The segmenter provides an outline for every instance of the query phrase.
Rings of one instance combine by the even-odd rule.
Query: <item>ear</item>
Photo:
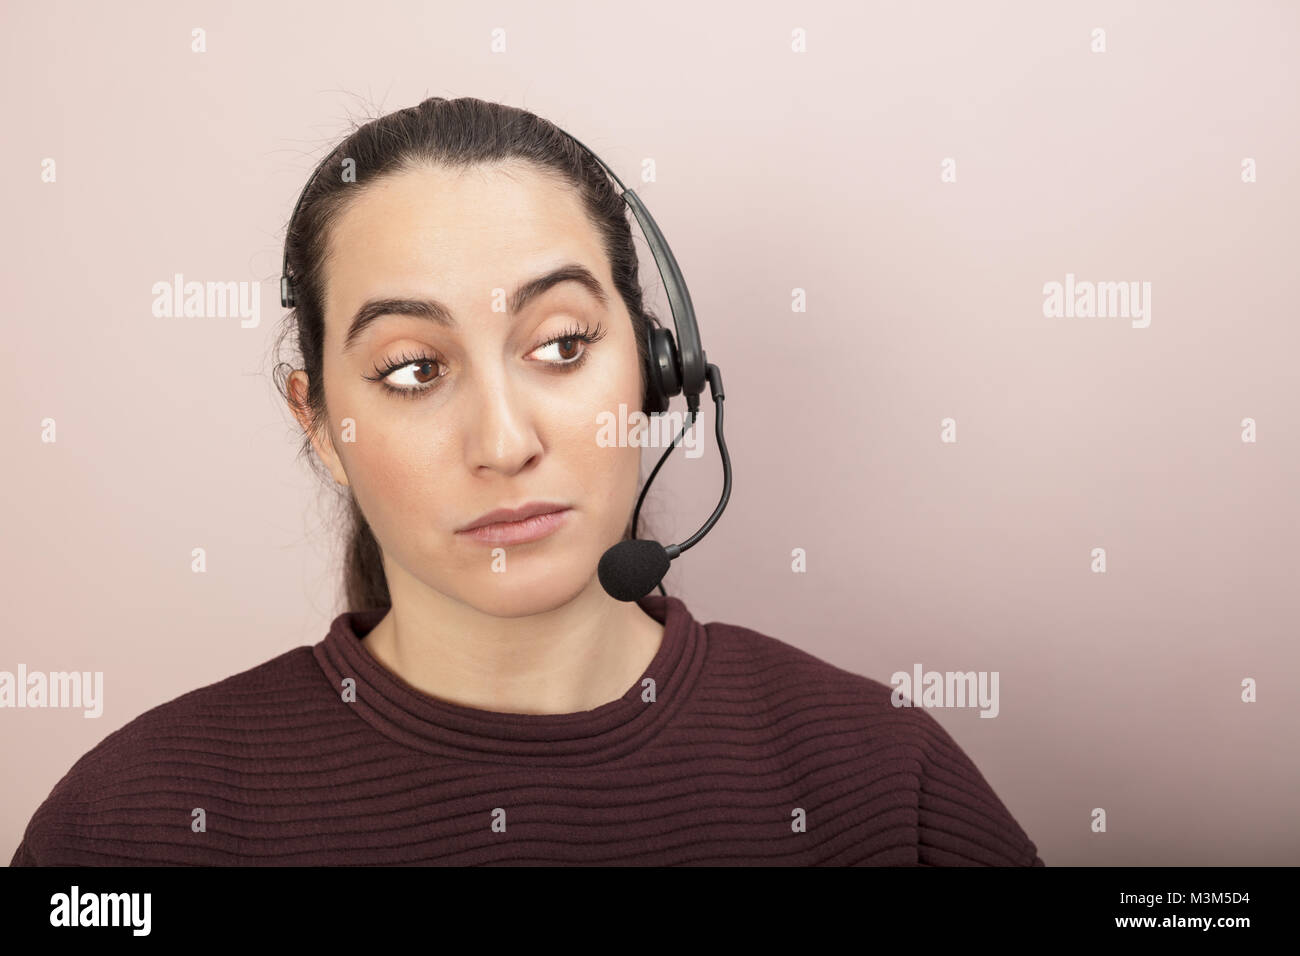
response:
[[[290,375],[287,383],[290,409],[303,431],[310,435],[311,443],[321,461],[327,466],[336,482],[349,487],[349,482],[333,443],[332,436],[328,434],[328,424],[324,434],[311,432],[311,418],[306,399],[308,392],[309,378],[304,370],[294,370]]]

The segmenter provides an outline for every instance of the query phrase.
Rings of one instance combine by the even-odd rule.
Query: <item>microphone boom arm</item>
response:
[[[706,375],[710,389],[710,396],[715,406],[715,433],[723,465],[724,485],[721,498],[712,515],[701,528],[682,543],[666,545],[665,550],[671,560],[700,541],[719,519],[730,497],[732,481],[732,473],[729,455],[725,442],[723,427],[723,402],[725,395],[720,370],[715,364],[706,365]],[[632,535],[635,540],[642,504],[654,479],[673,449],[677,447],[685,431],[693,426],[698,416],[698,400],[687,412],[688,419],[676,438],[665,451],[649,476],[638,500],[633,516]]]
[[[723,465],[724,486],[719,502],[711,516],[700,529],[679,545],[668,545],[664,548],[672,560],[702,539],[719,519],[729,500],[732,482],[732,471],[723,433],[723,401],[725,397],[719,367],[709,363],[706,367],[706,374],[710,389],[710,394],[715,406],[715,433]],[[692,411],[692,417],[697,413]]]

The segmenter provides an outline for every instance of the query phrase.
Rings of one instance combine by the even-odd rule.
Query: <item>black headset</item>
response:
[[[555,127],[594,160],[619,185],[621,195],[641,225],[663,281],[677,334],[647,322],[647,351],[645,373],[647,391],[644,412],[651,415],[667,411],[671,397],[684,395],[688,411],[683,427],[650,474],[638,500],[632,522],[632,539],[623,541],[607,550],[599,561],[598,574],[605,591],[620,601],[636,601],[657,586],[666,597],[661,581],[672,560],[703,538],[717,521],[729,500],[732,476],[730,461],[723,435],[723,390],[720,369],[709,362],[702,348],[691,297],[675,257],[645,205],[594,152],[561,128]],[[715,407],[715,430],[724,470],[724,490],[715,511],[699,530],[679,545],[635,538],[641,505],[653,480],[686,429],[690,428],[698,415],[701,394],[707,381]],[[288,262],[288,239],[305,195],[333,154],[332,150],[315,169],[296,201],[287,229],[280,282],[282,307],[292,308],[296,303]]]

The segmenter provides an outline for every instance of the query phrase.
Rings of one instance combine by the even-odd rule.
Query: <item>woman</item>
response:
[[[324,639],[155,708],[111,735],[78,761],[32,817],[14,864],[186,863],[191,864],[749,864],[1042,865],[1035,847],[960,748],[924,709],[893,706],[890,688],[741,626],[696,622],[680,598],[652,595],[630,602],[610,598],[595,573],[602,553],[631,534],[641,448],[594,440],[601,412],[646,408],[646,329],[658,322],[642,305],[637,259],[623,200],[594,159],[553,125],[524,111],[473,99],[432,99],[363,125],[338,146],[304,195],[286,236],[300,361],[282,383],[305,445],[343,492],[353,520],[345,574],[347,605]],[[502,524],[502,510],[533,516]]]

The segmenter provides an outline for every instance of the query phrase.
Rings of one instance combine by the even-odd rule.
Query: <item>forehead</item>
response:
[[[588,220],[577,191],[528,163],[514,162],[454,169],[421,165],[360,186],[361,192],[345,207],[330,229],[324,274],[327,311],[341,315],[375,294],[429,294],[454,307],[480,307],[496,287],[512,288],[516,281],[559,259],[581,263],[610,285],[609,273],[597,231]]]

